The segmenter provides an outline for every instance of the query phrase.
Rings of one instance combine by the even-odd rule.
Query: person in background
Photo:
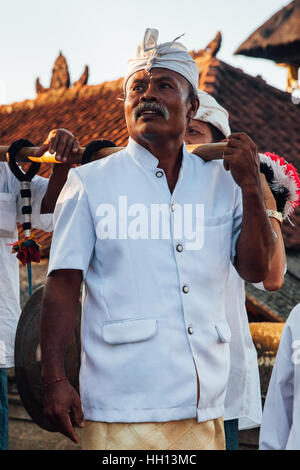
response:
[[[19,272],[19,265],[15,254],[11,253],[11,249],[8,245],[17,241],[17,222],[22,222],[22,216],[20,190],[20,183],[12,173],[6,162],[0,162],[0,270],[1,274],[0,293],[0,450],[8,450],[8,406],[7,383],[7,369],[14,366],[14,342],[16,329],[20,313]],[[57,198],[65,182],[72,163],[72,155],[77,153],[79,146],[78,140],[68,131],[64,129],[54,129],[49,134],[44,143],[34,156],[41,156],[48,148],[52,154],[56,152],[56,159],[62,163],[53,166],[52,174],[49,179],[38,176],[34,177],[31,183],[32,201],[32,226],[45,231],[52,231],[53,227],[52,220],[52,215]]]
[[[256,349],[253,343],[249,328],[247,313],[245,306],[245,283],[231,263],[226,300],[227,319],[231,329],[230,356],[230,371],[225,404],[224,422],[227,450],[238,450],[238,430],[260,426],[262,412],[260,383]],[[187,127],[185,138],[186,144],[202,144],[222,141],[231,134],[229,123],[229,113],[210,95],[200,90],[198,93],[200,104],[196,115]],[[270,221],[276,236],[276,247],[273,257],[270,271],[266,279],[256,287],[268,290],[278,290],[283,285],[286,260],[280,221],[271,217]],[[265,209],[277,210],[275,199],[263,174],[261,174],[263,181]]]
[[[275,360],[264,406],[262,421],[260,432],[259,445],[259,450],[300,450],[300,303],[293,308],[286,322],[281,336],[280,343]]]

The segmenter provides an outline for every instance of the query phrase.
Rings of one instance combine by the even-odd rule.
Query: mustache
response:
[[[136,120],[141,116],[143,112],[148,111],[152,111],[159,115],[160,115],[166,120],[170,119],[169,118],[169,114],[168,109],[164,106],[162,104],[158,103],[144,102],[146,103],[141,103],[135,107],[133,111],[134,115],[134,119]]]

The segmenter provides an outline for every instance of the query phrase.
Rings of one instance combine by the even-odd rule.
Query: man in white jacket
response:
[[[256,146],[248,136],[240,133],[231,135],[224,153],[225,171],[222,162],[206,162],[188,153],[183,143],[187,124],[195,115],[198,107],[198,68],[183,45],[175,41],[157,44],[158,31],[149,29],[138,47],[136,56],[129,61],[129,70],[124,83],[125,98],[124,109],[130,139],[127,148],[106,158],[70,171],[68,180],[60,196],[55,213],[55,224],[41,322],[42,375],[45,389],[44,401],[45,411],[57,430],[79,442],[69,417],[72,410],[76,425],[84,424],[85,448],[104,449],[197,449],[204,448],[224,449],[223,412],[229,368],[229,352],[230,330],[226,320],[224,301],[231,258],[242,277],[252,282],[259,282],[267,276],[275,246],[274,235],[264,207]],[[64,371],[64,351],[72,336],[81,282],[85,285],[82,322],[82,351],[80,377],[80,398],[68,381]],[[186,230],[179,232],[180,211],[192,208],[194,217],[188,217]],[[151,223],[158,207],[162,207],[163,228]],[[148,230],[148,214],[153,231]],[[255,244],[250,236],[256,230]],[[158,438],[153,448],[152,437]]]

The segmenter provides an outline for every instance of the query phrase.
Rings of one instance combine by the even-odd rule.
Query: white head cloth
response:
[[[210,95],[204,91],[198,90],[198,94],[200,105],[194,119],[212,124],[223,133],[225,137],[230,136],[231,132],[229,124],[229,114],[226,109],[219,105],[215,98]]]
[[[138,46],[135,57],[128,60],[128,70],[124,80],[124,90],[128,79],[132,74],[138,71],[143,70],[149,71],[153,68],[164,68],[175,71],[184,77],[192,85],[196,92],[198,91],[198,87],[199,71],[196,62],[193,60],[185,46],[178,42],[176,42],[179,37],[170,42],[157,45],[157,42],[159,31],[156,29],[147,28],[145,32],[144,38]]]

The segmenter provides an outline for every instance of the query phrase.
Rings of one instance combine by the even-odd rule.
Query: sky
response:
[[[169,41],[185,32],[180,41],[190,50],[203,49],[214,37],[219,29],[223,35],[222,45],[217,57],[251,75],[260,75],[270,84],[281,89],[285,89],[286,79],[286,69],[266,60],[232,55],[238,46],[256,29],[282,7],[290,2],[285,0],[120,0],[16,0],[12,1],[0,0],[0,105],[35,98],[35,81],[38,76],[43,87],[49,87],[53,65],[60,51],[66,56],[72,82],[78,80],[84,69],[85,64],[89,66],[89,84],[97,84],[124,76],[128,58],[133,54],[147,27],[154,27],[160,30],[159,42]]]

